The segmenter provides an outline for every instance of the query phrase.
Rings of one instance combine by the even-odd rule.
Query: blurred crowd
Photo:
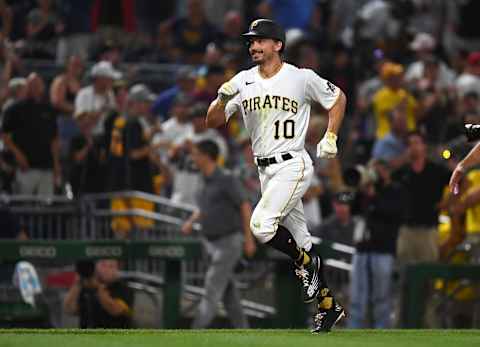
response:
[[[1,123],[0,188],[8,193],[25,194],[66,194],[75,198],[90,193],[135,190],[161,195],[180,203],[196,204],[195,196],[203,184],[200,173],[191,157],[193,144],[204,139],[216,142],[220,150],[218,164],[234,171],[242,181],[253,204],[258,200],[260,186],[247,135],[240,116],[231,120],[225,129],[206,129],[204,119],[209,103],[216,98],[217,89],[238,71],[251,65],[241,34],[254,18],[273,18],[286,29],[285,60],[298,66],[311,69],[341,88],[348,97],[347,113],[340,135],[340,156],[334,160],[315,160],[316,175],[303,201],[309,227],[315,235],[355,246],[360,254],[385,254],[386,259],[377,259],[383,278],[392,275],[394,254],[405,264],[420,261],[437,261],[441,255],[446,260],[455,246],[480,232],[479,171],[473,169],[458,196],[449,196],[445,189],[451,169],[470,148],[463,134],[464,123],[480,123],[480,28],[475,19],[480,10],[480,2],[472,0],[182,0],[175,1],[131,0],[114,1],[106,0],[17,0],[0,2],[0,82]],[[163,64],[171,69],[173,83],[161,88],[137,77],[135,67],[140,63]],[[306,146],[312,157],[327,125],[326,112],[319,108],[312,111]],[[65,69],[50,81],[43,73],[28,68],[32,60],[50,61]],[[129,201],[112,201],[112,208],[153,208],[148,202],[136,199]],[[128,232],[132,219],[119,220],[115,230]],[[356,278],[354,296],[362,295],[362,278]],[[354,264],[359,275],[364,259],[357,257]],[[386,303],[378,317],[384,317],[391,303]],[[148,226],[149,221],[137,219],[138,226]],[[389,325],[379,318],[379,327]]]

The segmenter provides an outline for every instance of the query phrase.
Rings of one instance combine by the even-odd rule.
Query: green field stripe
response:
[[[87,330],[65,329],[48,330],[28,329],[14,329],[10,330],[0,330],[0,347],[34,346],[39,347],[154,347],[284,347],[299,346],[344,347],[480,347],[480,330],[348,330],[338,329],[329,334],[314,335],[305,330],[212,330]]]

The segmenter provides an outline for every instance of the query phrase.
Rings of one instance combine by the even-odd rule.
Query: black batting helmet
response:
[[[282,42],[282,52],[285,47],[285,33],[282,27],[273,21],[268,19],[258,19],[253,21],[250,25],[248,33],[241,34],[244,38],[249,39],[253,37],[258,37],[274,39]]]

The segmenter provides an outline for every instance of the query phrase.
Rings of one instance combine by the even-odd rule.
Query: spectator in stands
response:
[[[91,37],[91,10],[94,0],[84,0],[80,1],[74,0],[64,0],[58,2],[59,10],[62,14],[64,21],[65,29],[62,36],[59,40],[57,49],[56,62],[59,64],[63,64],[67,63],[68,58],[72,56],[77,56],[82,60],[86,62],[89,56]]]
[[[273,0],[262,0],[257,9],[260,17],[273,19],[278,23],[286,30],[291,28],[306,29],[308,25],[316,3],[314,0],[289,0],[285,1]]]
[[[248,257],[253,256],[256,250],[256,246],[249,225],[251,214],[251,206],[239,181],[231,175],[225,173],[217,164],[219,150],[215,142],[208,140],[197,143],[192,149],[193,160],[204,176],[205,182],[204,188],[198,195],[199,210],[192,215],[182,228],[183,234],[190,234],[193,229],[193,223],[199,221],[202,227],[206,250],[210,255],[212,260],[206,275],[205,284],[205,294],[200,303],[197,314],[192,324],[192,328],[207,328],[215,317],[219,301],[223,301],[232,325],[236,328],[248,328],[248,322],[241,304],[241,298],[234,277],[234,269],[241,257],[243,249]],[[226,219],[229,223],[223,223]]]
[[[405,73],[405,80],[407,84],[415,85],[417,81],[423,79],[425,75],[425,71],[426,63],[431,62],[433,58],[437,60],[438,66],[438,71],[436,81],[436,86],[440,88],[445,89],[452,87],[455,79],[455,74],[445,63],[435,56],[436,42],[435,38],[431,35],[427,33],[421,32],[422,33],[417,33],[414,39],[409,46],[411,50],[415,52],[416,60],[409,65]]]
[[[410,160],[407,148],[407,141],[408,133],[406,117],[406,107],[405,103],[401,103],[391,111],[391,130],[382,138],[375,141],[372,152],[372,158],[386,161],[392,169],[397,169],[403,166]]]
[[[150,112],[151,102],[155,99],[153,94],[144,84],[138,84],[131,87],[129,91],[126,112],[115,120],[111,137],[108,176],[109,190],[114,191],[139,191],[147,193],[153,193],[153,183],[151,155],[151,148],[147,134],[142,125],[142,118]],[[154,221],[140,217],[134,217],[132,224],[132,219],[127,217],[113,219],[112,224],[113,231],[124,233],[131,231],[134,226],[144,229],[152,226]],[[152,211],[154,206],[151,202],[138,198],[117,198],[112,200],[112,210],[119,211],[136,208]]]
[[[175,38],[176,46],[180,48],[183,59],[186,63],[197,64],[201,62],[207,44],[215,40],[217,34],[215,28],[206,20],[203,1],[199,0],[188,0],[187,7],[187,15],[184,17],[178,18],[171,23],[172,30]]]
[[[218,164],[223,167],[227,159],[228,153],[227,144],[219,132],[215,129],[206,128],[205,119],[209,104],[200,102],[193,105],[190,110],[188,117],[193,127],[193,132],[183,134],[179,144],[172,147],[170,152],[172,160],[175,166],[175,173],[173,181],[172,201],[190,204],[197,205],[197,195],[202,187],[202,178],[199,169],[194,162],[191,154],[192,146],[196,143],[206,140],[214,141],[219,149]]]
[[[474,50],[479,52],[480,48],[480,31],[478,27],[478,19],[476,15],[480,9],[480,2],[473,0],[465,0],[460,2],[454,1],[446,1],[447,10],[445,12],[446,18],[445,29],[446,47],[447,51],[450,55],[454,55],[463,50],[468,51]]]
[[[381,66],[381,77],[384,82],[384,86],[376,92],[373,98],[373,106],[376,123],[376,138],[379,139],[383,138],[390,130],[391,126],[391,121],[389,117],[390,112],[402,102],[406,103],[407,127],[410,130],[414,130],[416,126],[416,119],[418,110],[417,101],[403,86],[403,66],[395,63],[387,62]]]
[[[117,42],[111,39],[106,39],[105,41],[101,42],[97,48],[93,53],[93,57],[95,61],[106,61],[111,63],[114,68],[118,69],[121,62],[122,62],[123,56],[122,46]]]
[[[0,81],[3,83],[0,87],[0,102],[3,102],[6,97],[6,91],[5,87],[10,79],[16,76],[20,76],[24,73],[23,68],[23,62],[16,53],[13,47],[5,40],[0,43]]]
[[[467,61],[467,65],[465,69],[461,75],[459,75],[455,82],[456,89],[458,96],[462,99],[468,94],[472,92],[477,93],[475,94],[480,95],[480,51],[476,51],[469,54]]]
[[[37,0],[38,8],[34,8],[29,12],[27,17],[26,36],[25,46],[22,49],[23,53],[22,56],[25,57],[41,59],[55,59],[57,47],[56,37],[62,33],[64,29],[64,25],[55,11],[53,1],[49,0]]]
[[[419,103],[422,115],[417,121],[417,126],[425,132],[428,144],[440,144],[445,140],[445,136],[447,132],[448,118],[455,118],[450,115],[454,112],[453,103],[454,98],[453,79],[446,81],[441,81],[441,65],[439,60],[435,57],[431,56],[424,59],[423,64],[424,64],[423,73],[420,79],[416,80],[415,90]]]
[[[28,92],[28,98],[22,101],[18,101],[6,110],[3,125],[3,140],[9,151],[13,153],[18,167],[16,177],[18,186],[17,193],[24,194],[36,194],[53,195],[55,186],[61,183],[61,170],[59,158],[59,143],[55,109],[45,100],[45,84],[39,75],[33,73],[27,78]]]
[[[53,106],[62,114],[69,117],[73,116],[75,109],[74,103],[77,94],[81,88],[81,82],[83,70],[83,64],[81,60],[78,56],[71,56],[67,62],[65,71],[59,75],[55,77],[51,85],[50,92],[50,100]]]
[[[195,100],[209,103],[215,99],[217,95],[218,88],[226,81],[225,70],[222,66],[218,65],[212,65],[207,67],[205,78],[205,82],[203,88],[196,91],[195,90],[194,97]]]
[[[222,30],[219,34],[217,41],[217,46],[221,47],[222,51],[226,54],[230,54],[237,57],[240,57],[243,62],[246,62],[248,58],[247,54],[249,53],[245,49],[245,44],[243,39],[241,35],[244,31],[244,20],[240,12],[233,10],[229,10],[224,17],[218,17],[220,18],[224,18]]]
[[[80,89],[75,99],[75,119],[85,117],[94,124],[93,131],[94,134],[104,134],[104,122],[109,111],[116,108],[115,98],[112,89],[113,82],[121,77],[119,72],[114,69],[110,62],[102,61],[97,63],[92,67],[90,75],[93,80],[92,84]]]
[[[176,96],[171,109],[171,117],[166,121],[162,123],[162,133],[156,135],[153,139],[153,144],[163,159],[167,159],[167,154],[172,147],[181,143],[180,140],[183,138],[184,134],[193,132],[192,125],[188,118],[188,110],[192,103],[192,99],[181,93]]]
[[[63,148],[66,148],[72,137],[78,134],[78,129],[75,123],[74,117],[75,107],[75,99],[77,94],[81,88],[81,82],[83,70],[83,64],[78,56],[71,56],[67,62],[65,71],[55,77],[55,78],[50,86],[50,102],[56,109],[59,114],[58,120],[59,134],[61,142]]]
[[[132,328],[133,305],[134,299],[132,291],[120,277],[118,260],[113,259],[98,260],[96,264],[89,261],[84,261],[77,264],[77,269],[78,275],[76,282],[69,290],[64,300],[63,307],[66,312],[72,314],[79,316],[79,327],[83,329],[92,328],[117,329]]]
[[[229,13],[233,12],[240,13],[244,13],[245,7],[246,7],[245,0],[225,0],[221,1],[215,0],[203,0],[204,4],[204,10],[208,21],[218,27],[221,24],[217,21],[220,19],[223,19],[229,16]]]
[[[4,39],[9,40],[13,22],[13,14],[11,9],[6,0],[1,0],[0,3],[0,13],[1,27],[1,31],[2,39]]]
[[[395,179],[404,186],[407,202],[405,209],[406,214],[404,224],[400,230],[397,245],[397,254],[399,262],[403,265],[421,262],[432,262],[437,260],[439,255],[437,226],[438,222],[438,205],[441,200],[445,186],[448,184],[450,173],[448,169],[431,161],[427,157],[427,146],[423,135],[417,132],[413,132],[408,137],[408,148],[410,156],[410,162],[395,173]]]
[[[370,327],[383,329],[392,328],[391,314],[393,309],[393,284],[394,260],[398,230],[402,222],[402,214],[399,212],[405,209],[405,190],[397,183],[391,181],[391,170],[388,164],[380,159],[370,164],[377,174],[379,179],[375,182],[369,182],[366,187],[362,187],[365,225],[357,230],[354,236],[356,252],[353,256],[352,264],[350,292],[350,319],[348,324],[350,328],[359,328]],[[367,315],[370,308],[372,315]],[[367,317],[372,317],[369,322]]]
[[[8,97],[4,103],[2,107],[2,116],[6,109],[17,101],[24,100],[27,96],[27,82],[26,78],[20,77],[13,77],[8,83],[8,89],[7,93]],[[2,118],[4,117],[0,117],[0,119]]]
[[[352,206],[355,198],[354,193],[347,191],[342,191],[335,194],[332,200],[334,213],[330,216],[316,229],[312,230],[312,234],[328,241],[337,242],[348,245],[353,245],[354,231],[360,220],[352,215]]]
[[[72,187],[72,192],[76,198],[86,193],[99,193],[105,191],[106,179],[106,151],[102,137],[94,136],[92,133],[93,124],[85,118],[81,118],[78,122],[80,133],[73,137],[69,145],[69,181]]]
[[[191,67],[186,66],[179,69],[177,73],[176,80],[176,84],[160,93],[156,99],[154,103],[152,108],[154,114],[164,120],[165,120],[170,116],[170,112],[176,98],[179,94],[183,94],[185,96],[192,96],[195,88],[195,83],[197,78],[197,74],[195,70]]]

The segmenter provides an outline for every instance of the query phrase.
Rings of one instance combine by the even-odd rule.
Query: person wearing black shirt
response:
[[[353,257],[350,286],[350,296],[351,302],[350,311],[349,328],[364,328],[368,327],[384,329],[392,327],[391,314],[393,307],[393,299],[392,286],[394,266],[394,260],[398,230],[402,221],[402,212],[405,208],[405,194],[403,188],[396,182],[391,182],[390,167],[386,162],[380,160],[371,164],[378,176],[378,180],[369,184],[363,188],[361,201],[364,220],[363,228],[359,228],[354,238],[356,252]],[[371,317],[372,321],[365,323],[367,317]],[[370,309],[372,315],[367,315]]]
[[[18,168],[16,176],[19,194],[33,194],[54,195],[54,185],[59,183],[61,176],[59,156],[59,143],[56,119],[56,112],[52,106],[44,100],[45,85],[41,77],[34,72],[27,78],[27,85],[29,97],[25,100],[19,101],[11,105],[5,112],[2,132],[2,136],[7,149],[14,155]]]
[[[73,137],[70,143],[69,155],[70,159],[70,181],[74,195],[78,196],[85,193],[98,193],[104,191],[105,181],[105,166],[106,156],[105,149],[103,145],[103,139],[93,136],[92,130],[95,124],[85,117],[78,120],[78,125],[81,133]]]
[[[151,91],[143,84],[137,84],[130,88],[127,101],[127,110],[125,115],[115,118],[110,139],[108,166],[108,182],[110,191],[139,191],[149,193],[153,193],[153,169],[149,133],[145,128],[143,119],[150,110],[155,97]],[[151,227],[154,221],[141,217],[116,217],[112,222],[112,229],[119,233],[129,232],[134,226],[142,229]],[[112,209],[117,211],[136,208],[152,211],[154,206],[151,202],[138,198],[114,198],[112,202]]]
[[[404,224],[400,229],[397,244],[397,256],[400,263],[406,265],[421,262],[433,262],[438,260],[439,255],[437,226],[438,222],[438,205],[442,198],[444,188],[448,185],[450,173],[447,168],[428,160],[426,143],[424,138],[419,132],[412,132],[408,138],[408,149],[410,156],[410,163],[393,174],[395,178],[403,187],[407,195]]]
[[[77,282],[71,287],[64,300],[64,309],[68,313],[79,315],[79,327],[83,329],[92,328],[119,329],[131,328],[132,324],[133,306],[133,292],[119,277],[118,261],[113,259],[106,259],[98,261],[95,265],[92,263],[84,262],[77,265],[77,270],[80,276]]]

